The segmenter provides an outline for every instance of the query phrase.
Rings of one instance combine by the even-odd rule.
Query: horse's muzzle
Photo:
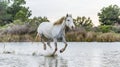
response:
[[[73,30],[75,30],[75,27],[73,26],[70,28]]]

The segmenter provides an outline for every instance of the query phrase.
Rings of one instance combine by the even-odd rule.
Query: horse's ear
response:
[[[68,14],[66,14],[66,17],[68,17]]]

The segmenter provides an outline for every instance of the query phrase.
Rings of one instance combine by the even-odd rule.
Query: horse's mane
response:
[[[57,25],[62,24],[62,23],[65,18],[66,17],[61,17],[60,19],[55,22],[54,21],[54,25]]]

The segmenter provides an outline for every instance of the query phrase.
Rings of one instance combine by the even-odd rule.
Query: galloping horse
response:
[[[65,30],[66,26],[70,28],[70,29],[74,29],[75,27],[75,25],[74,25],[72,16],[69,14],[67,14],[66,17],[63,17],[59,19],[59,20],[54,23],[46,22],[42,22],[39,26],[37,30],[37,34],[36,38],[37,40],[39,35],[41,41],[44,45],[44,50],[46,50],[46,45],[43,38],[41,37],[44,36],[48,39],[47,44],[51,49],[50,41],[48,40],[52,39],[53,40],[55,45],[55,49],[52,55],[54,55],[56,53],[57,49],[57,39],[62,38],[63,42],[65,43],[65,47],[60,50],[60,53],[64,52],[68,44],[67,43],[65,37]]]

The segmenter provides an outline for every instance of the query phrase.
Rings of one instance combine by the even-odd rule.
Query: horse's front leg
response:
[[[42,42],[44,46],[44,50],[46,50],[46,47],[47,49],[45,42],[43,41],[45,40],[41,38],[41,42]]]
[[[64,36],[62,38],[65,45],[64,48],[63,47],[60,51],[60,53],[63,53],[65,50],[67,46],[68,45]]]
[[[56,55],[55,54],[57,50],[57,39],[54,39],[55,49],[52,55]]]

